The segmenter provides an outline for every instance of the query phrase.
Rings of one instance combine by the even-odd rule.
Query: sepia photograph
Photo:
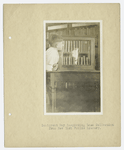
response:
[[[3,148],[58,148],[90,148],[103,147],[122,148],[122,132],[123,123],[121,110],[123,110],[121,92],[121,69],[123,65],[121,65],[122,54],[121,43],[121,21],[122,19],[121,14],[122,6],[118,3],[59,3],[53,3],[14,4],[5,4],[2,6],[3,10],[3,25],[2,29],[3,39],[3,60],[2,64],[3,72],[2,76],[3,80],[2,107],[3,111],[2,115],[3,135]]]
[[[88,114],[102,114],[102,102],[101,85],[102,83],[101,78],[102,72],[101,57],[102,27],[102,21],[44,21],[44,80],[44,112],[46,115],[52,114],[61,115]]]

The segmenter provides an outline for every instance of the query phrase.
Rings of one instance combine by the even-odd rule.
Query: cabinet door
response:
[[[59,52],[60,59],[59,60],[59,70],[94,70],[95,68],[95,39],[93,38],[83,38],[79,37],[73,38],[74,37],[66,38],[68,37],[64,38],[64,43],[63,50]],[[75,52],[72,51],[75,50]]]

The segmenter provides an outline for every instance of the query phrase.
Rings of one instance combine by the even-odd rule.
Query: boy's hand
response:
[[[51,70],[56,71],[57,71],[58,67],[58,64],[57,63],[53,65],[53,69]]]

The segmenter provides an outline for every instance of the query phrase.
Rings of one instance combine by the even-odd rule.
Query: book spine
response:
[[[81,65],[83,65],[83,57],[81,57]]]
[[[68,65],[68,57],[66,57],[66,65]]]
[[[69,35],[71,35],[71,30],[69,28]]]
[[[65,41],[63,41],[62,51],[64,52],[65,50]]]
[[[80,57],[78,57],[78,65],[80,65]]]
[[[72,57],[70,57],[70,65],[72,65]]]
[[[83,28],[81,28],[81,33],[80,33],[83,37]]]
[[[62,65],[64,65],[64,57],[62,55]]]
[[[82,36],[86,35],[84,33],[84,28],[82,28]]]
[[[67,43],[67,51],[65,52],[68,52],[68,40]]]
[[[75,28],[74,33],[75,31],[75,36],[77,36],[77,28]]]
[[[65,82],[65,87],[67,90],[67,82]]]
[[[93,28],[91,26],[90,31],[90,35],[93,35]]]
[[[85,41],[83,41],[83,52],[85,52]]]
[[[69,57],[69,65],[71,65],[70,56]]]
[[[81,47],[81,52],[83,52],[83,41],[81,41],[81,46],[80,49]]]
[[[86,57],[86,65],[88,65],[88,57]]]
[[[78,48],[78,41],[76,41],[76,48]]]
[[[65,58],[65,66],[66,64],[66,56]]]
[[[63,65],[65,65],[65,57],[63,55]]]
[[[93,27],[93,35],[95,35],[95,27]]]
[[[73,56],[73,65],[75,65],[75,58]]]
[[[73,41],[73,51],[75,48],[75,41]]]
[[[89,65],[90,63],[90,41],[88,41],[88,55]]]
[[[68,52],[70,52],[70,41],[68,41]]]
[[[65,52],[67,52],[67,40],[66,43]]]
[[[72,41],[70,42],[71,44],[70,43],[71,46],[70,51],[72,52],[73,47],[72,46]]]
[[[88,27],[87,29],[87,36],[88,34]]]
[[[85,65],[85,56],[83,56],[83,61],[84,63],[83,64]]]
[[[81,45],[79,40],[79,52],[82,52],[80,51],[81,47],[80,49]]]
[[[66,64],[66,56],[65,58],[65,66]]]
[[[85,41],[85,52],[88,52],[87,43],[87,41]]]
[[[91,35],[91,28],[89,28],[89,35]]]
[[[61,29],[60,34],[62,37],[62,31]]]
[[[64,48],[63,52],[65,52],[66,45],[66,41],[64,39]]]
[[[86,28],[83,28],[83,35],[86,35]]]

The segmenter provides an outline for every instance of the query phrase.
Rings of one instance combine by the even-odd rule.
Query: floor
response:
[[[57,89],[57,95],[56,108],[55,112],[59,113],[60,112],[100,112],[100,99],[99,92],[100,94],[99,90],[95,91],[97,90],[88,91],[83,89],[79,90],[66,90],[68,89],[64,90],[61,90]],[[47,108],[46,107],[47,112],[52,112],[52,102],[49,103],[51,104],[46,104]]]

